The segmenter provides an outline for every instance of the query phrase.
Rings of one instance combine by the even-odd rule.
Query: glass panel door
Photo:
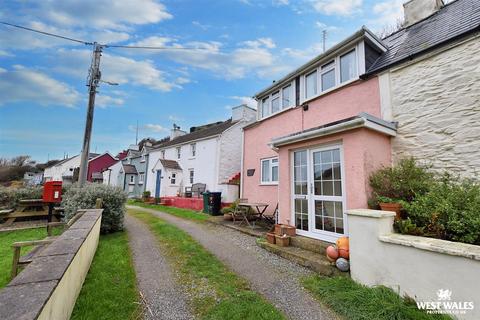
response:
[[[293,158],[293,192],[294,212],[294,216],[296,228],[300,230],[309,231],[309,225],[308,194],[308,154],[307,150],[300,151],[294,152]]]
[[[341,153],[339,147],[311,150],[312,171],[311,180],[312,191],[310,196],[311,208],[312,231],[321,232],[330,232],[338,234],[344,234],[344,215],[342,178]]]

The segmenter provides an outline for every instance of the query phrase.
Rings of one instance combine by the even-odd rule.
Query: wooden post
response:
[[[17,274],[18,267],[18,263],[20,258],[20,253],[21,247],[15,247],[17,246],[13,247],[13,258],[11,274],[11,279],[15,278]]]
[[[97,198],[96,201],[96,207],[94,208],[98,209],[101,209],[103,206],[103,200],[101,198]]]

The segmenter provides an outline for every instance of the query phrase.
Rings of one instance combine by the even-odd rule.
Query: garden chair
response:
[[[273,225],[277,223],[278,215],[278,203],[277,203],[275,208],[273,212],[271,213],[264,213],[263,215],[263,219],[268,223]]]

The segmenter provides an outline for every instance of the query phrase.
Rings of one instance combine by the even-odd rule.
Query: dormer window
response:
[[[348,81],[357,77],[357,61],[355,48],[349,52],[345,54],[340,57],[340,65],[341,83]]]
[[[335,61],[331,61],[321,67],[321,87],[322,91],[325,91],[331,88],[335,87],[336,82],[335,79]]]
[[[272,114],[277,112],[280,111],[280,95],[278,91],[276,93],[272,94],[271,108]]]
[[[317,72],[316,70],[306,75],[305,80],[305,95],[307,99],[309,98],[317,95]]]
[[[268,116],[269,114],[270,116],[270,101],[269,97],[262,99],[261,113],[261,117],[263,118]]]
[[[293,86],[290,84],[289,84],[282,89],[282,108],[284,109],[294,104],[293,97]]]
[[[278,90],[273,92],[267,96],[261,99],[259,107],[259,118],[261,119],[269,116],[279,112],[287,108],[295,106],[294,80],[292,82],[285,85]]]

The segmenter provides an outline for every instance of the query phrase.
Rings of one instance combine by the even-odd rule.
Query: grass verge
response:
[[[414,302],[401,297],[392,290],[382,286],[371,288],[361,285],[346,277],[339,277],[327,278],[316,275],[306,277],[302,279],[303,284],[318,300],[349,320],[369,320],[373,319],[380,320],[402,320],[413,319],[417,320],[440,319],[452,319],[444,315],[435,315],[419,310]]]
[[[141,308],[138,302],[140,301],[137,290],[135,273],[128,244],[128,238],[126,232],[118,232],[113,234],[103,235],[100,238],[99,245],[93,261],[73,311],[71,319],[135,319],[140,318]]]
[[[153,204],[148,204],[130,199],[128,202],[129,205],[133,205],[141,207],[146,208],[152,209],[170,214],[179,217],[191,220],[198,221],[203,221],[208,220],[210,216],[206,214],[199,211],[194,211],[192,210],[173,207]]]
[[[226,268],[214,255],[210,253],[184,231],[148,213],[129,210],[131,215],[146,223],[165,249],[166,255],[173,265],[175,269],[179,271],[179,279],[188,291],[193,300],[194,313],[201,319],[229,319],[233,320],[250,319],[286,319],[283,315],[257,293],[249,289],[248,283]]]
[[[4,232],[0,232],[0,288],[2,288],[10,282],[10,278],[13,254],[12,243],[22,241],[39,240],[44,239],[47,235],[46,228],[36,228],[34,229],[29,229],[13,231]],[[24,247],[21,251],[23,255],[33,248],[31,247]]]

